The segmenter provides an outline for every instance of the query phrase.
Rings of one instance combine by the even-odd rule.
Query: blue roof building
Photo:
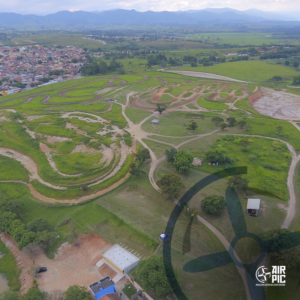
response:
[[[115,284],[110,277],[106,277],[90,285],[89,288],[92,294],[96,300],[98,300],[102,298],[104,296],[108,294],[112,294],[116,292],[115,288]]]

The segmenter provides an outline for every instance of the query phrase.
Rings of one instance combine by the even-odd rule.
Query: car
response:
[[[41,267],[37,269],[36,271],[37,275],[39,273],[46,272],[47,271],[47,267]]]

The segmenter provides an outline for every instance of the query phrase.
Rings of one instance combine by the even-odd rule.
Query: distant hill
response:
[[[191,26],[201,26],[207,24],[249,24],[273,21],[282,22],[284,17],[280,18],[280,14],[267,13],[255,10],[241,11],[225,8],[222,9],[207,9],[196,11],[190,11],[168,12],[169,11],[157,12],[150,11],[144,12],[140,12],[133,10],[128,10],[120,9],[98,12],[99,11],[92,12],[78,11],[74,12],[66,11],[61,11],[56,13],[43,16],[39,16],[31,14],[27,15],[22,15],[14,13],[0,13],[0,28],[37,27],[41,26],[45,28],[58,27],[90,28],[95,26],[108,25],[139,26],[146,25],[157,26],[183,26],[187,25]]]

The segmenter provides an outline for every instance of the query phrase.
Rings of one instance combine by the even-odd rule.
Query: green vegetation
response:
[[[128,84],[134,83],[143,79],[144,78],[140,76],[128,75],[119,75],[118,78],[126,81],[127,85]]]
[[[251,82],[262,83],[267,82],[275,73],[283,77],[284,81],[291,82],[293,77],[298,75],[298,72],[293,69],[278,65],[271,64],[267,62],[263,61],[237,61],[239,62],[224,63],[206,67],[186,67],[178,68],[178,70],[183,70],[205,72],[225,76],[236,79],[243,80]]]
[[[134,123],[137,124],[139,123],[151,114],[149,111],[147,111],[130,107],[126,107],[125,113],[130,120]]]
[[[1,240],[0,241],[0,253],[4,255],[0,260],[0,274],[4,274],[8,281],[8,285],[12,291],[18,291],[20,288],[20,283],[18,279],[18,278],[20,274],[21,270],[17,268],[17,263],[12,253],[10,253],[9,249],[5,246]]]
[[[130,299],[131,299],[131,298],[137,291],[132,284],[125,284],[125,286],[122,291],[123,291],[126,296]]]
[[[201,203],[201,209],[206,213],[214,215],[220,215],[224,209],[226,205],[226,201],[224,197],[215,195],[211,195],[204,198]]]
[[[173,97],[167,94],[163,94],[160,98],[159,101],[164,102],[165,101],[169,101],[173,99]]]
[[[21,180],[25,182],[29,181],[29,174],[27,170],[21,163],[16,160],[15,159],[0,155],[0,163],[1,169],[0,176],[0,180],[11,180],[9,179],[17,180]]]
[[[226,98],[228,97],[228,93],[222,92],[221,94],[220,92],[220,97],[223,98],[227,99]]]

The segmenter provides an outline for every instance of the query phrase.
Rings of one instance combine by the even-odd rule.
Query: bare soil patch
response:
[[[117,274],[117,272],[116,272],[106,264],[104,262],[103,266],[102,264],[98,270],[101,275],[102,276],[104,277],[109,276],[110,278],[114,278]]]
[[[53,260],[48,259],[44,253],[40,252],[37,256],[34,264],[47,267],[48,271],[38,275],[37,281],[40,289],[44,291],[49,292],[56,290],[66,291],[70,285],[79,285],[88,287],[92,283],[104,277],[99,276],[96,264],[102,257],[101,253],[113,245],[96,234],[91,233],[89,234],[80,236],[76,241],[78,246],[74,244],[65,244],[60,247]],[[5,244],[9,246],[10,250],[17,260],[18,266],[22,268],[22,271],[20,276],[21,286],[21,293],[24,294],[32,285],[33,276],[27,273],[33,264],[32,261],[28,255],[23,253],[18,249],[17,244],[12,238],[12,237],[4,233],[1,237],[1,239]]]

